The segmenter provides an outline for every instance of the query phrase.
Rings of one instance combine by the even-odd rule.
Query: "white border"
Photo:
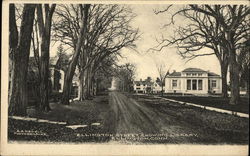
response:
[[[2,54],[1,83],[1,149],[1,155],[143,155],[186,155],[198,156],[202,155],[204,156],[213,155],[238,155],[248,155],[248,145],[180,145],[115,145],[111,143],[103,144],[59,144],[61,143],[56,144],[42,143],[44,144],[32,143],[16,143],[18,142],[7,143],[7,107],[8,103],[7,99],[8,95],[8,49],[8,7],[10,2],[15,3],[38,3],[37,1],[17,0],[10,1],[6,0],[2,4]],[[93,3],[116,4],[120,3],[125,4],[184,4],[188,3],[207,4],[244,4],[249,5],[249,1],[208,1],[164,1],[160,0],[156,1],[117,1],[113,0],[107,1],[101,1],[97,0],[89,1],[61,1],[57,0],[51,1],[40,0],[39,3]]]

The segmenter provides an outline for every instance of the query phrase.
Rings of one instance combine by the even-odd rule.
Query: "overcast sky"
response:
[[[200,57],[186,63],[186,60],[183,60],[176,52],[176,48],[172,47],[165,48],[160,52],[146,52],[148,49],[157,45],[156,38],[159,38],[162,34],[165,36],[171,36],[173,33],[173,26],[162,28],[164,24],[169,23],[169,19],[170,15],[169,13],[160,14],[156,15],[153,10],[157,10],[168,7],[162,3],[161,5],[143,4],[138,5],[132,4],[134,5],[129,5],[137,15],[131,25],[136,28],[139,28],[141,34],[141,38],[136,42],[138,52],[128,49],[122,49],[122,53],[125,58],[121,58],[119,64],[122,64],[128,62],[136,64],[137,70],[136,79],[145,79],[148,75],[155,79],[158,75],[156,65],[156,63],[161,64],[165,64],[166,68],[169,68],[171,65],[171,70],[181,71],[186,68],[193,67],[200,68],[204,70],[209,70],[218,74],[220,74],[220,68],[219,63],[215,56],[208,56]],[[56,45],[51,45],[51,56],[55,56],[57,49],[58,44],[54,44]],[[186,21],[177,18],[176,26],[180,24],[184,25]],[[175,5],[170,12],[170,13],[183,6],[179,5]],[[209,51],[209,49],[203,49],[203,51]]]
[[[212,71],[216,73],[220,74],[220,68],[219,63],[215,56],[208,56],[200,57],[186,63],[186,60],[183,60],[176,52],[176,48],[172,47],[165,48],[160,52],[146,52],[148,49],[157,45],[156,38],[159,38],[162,34],[165,36],[170,36],[173,34],[173,30],[171,26],[164,29],[162,28],[164,24],[169,23],[170,14],[168,13],[157,15],[154,12],[155,9],[161,9],[167,6],[161,5],[155,5],[148,4],[144,5],[130,5],[137,16],[133,21],[132,25],[139,28],[142,34],[141,38],[137,43],[137,50],[140,52],[138,53],[128,49],[123,49],[122,53],[126,58],[121,59],[121,63],[130,62],[136,64],[137,72],[136,79],[145,78],[150,75],[152,78],[156,78],[158,75],[156,67],[156,63],[161,64],[165,64],[166,68],[169,68],[171,65],[171,70],[181,71],[186,68],[190,67],[194,67]],[[177,19],[176,25],[181,24],[186,24],[182,19]],[[173,11],[178,8],[182,6],[173,6]],[[204,50],[208,51],[211,49],[203,49]],[[170,9],[170,13],[172,12]]]

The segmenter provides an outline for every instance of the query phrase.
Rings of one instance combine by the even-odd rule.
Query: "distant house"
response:
[[[150,81],[146,80],[142,81],[144,80],[139,80],[141,81],[134,81],[134,91],[137,93],[151,93],[153,91],[154,83]]]
[[[52,57],[50,60],[50,77],[52,85],[52,90],[56,92],[63,92],[64,81],[65,75],[65,64],[64,66],[59,64],[58,57],[56,56],[57,57]],[[79,78],[79,72],[80,71],[76,70],[72,80],[72,83],[71,96],[75,98],[76,97],[78,96]]]
[[[133,85],[134,91],[134,92],[139,93],[158,93],[162,91],[161,82],[157,80],[156,81],[152,81],[150,77],[149,76],[146,80],[142,80],[142,79],[139,81],[134,81],[134,87]],[[165,89],[165,83],[163,83],[163,89]]]
[[[64,77],[65,73],[63,69],[62,69],[57,65],[58,61],[58,57],[53,57],[51,58],[50,59],[50,77],[52,88],[53,91],[56,92],[61,92],[63,91]]]
[[[71,98],[75,98],[78,97],[78,93],[80,85],[79,82],[79,72],[80,71],[76,70],[72,80],[71,96]]]
[[[218,75],[212,72],[207,71],[197,68],[187,68],[181,72],[177,72],[175,71],[167,76],[165,80],[165,92],[168,93],[178,93],[197,94],[218,93],[222,93],[222,84],[221,77]]]
[[[154,82],[153,91],[153,93],[158,93],[162,92],[162,84],[163,86],[163,93],[165,90],[165,82],[161,83],[161,81],[157,80]]]

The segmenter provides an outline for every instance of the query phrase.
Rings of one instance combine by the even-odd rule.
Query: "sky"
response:
[[[165,36],[169,36],[173,35],[173,28],[171,27],[163,28],[164,24],[170,23],[169,19],[170,15],[169,13],[160,14],[156,15],[153,10],[157,10],[168,7],[163,5],[142,5],[129,5],[137,15],[132,24],[133,27],[138,27],[142,35],[139,41],[137,41],[137,52],[133,51],[129,49],[123,49],[122,53],[125,58],[120,59],[120,64],[128,62],[136,64],[137,69],[136,80],[144,79],[149,76],[155,79],[158,75],[157,68],[157,64],[164,64],[167,71],[170,67],[170,71],[176,70],[177,71],[181,71],[184,69],[189,67],[200,68],[204,70],[208,70],[220,74],[220,65],[215,55],[199,57],[187,62],[188,61],[183,59],[176,53],[177,49],[173,47],[168,47],[164,49],[160,52],[147,52],[148,49],[153,47],[157,45],[156,38],[160,38],[162,34]],[[185,20],[176,18],[176,25],[181,24],[185,24]],[[177,9],[182,6],[174,6],[172,10]],[[209,53],[210,49],[201,49]]]
[[[175,5],[169,13],[160,14],[156,15],[153,10],[160,10],[167,7],[167,5],[161,4],[162,5],[142,4],[132,4],[128,6],[131,7],[136,16],[130,25],[135,28],[139,28],[141,36],[136,42],[136,51],[130,49],[124,48],[121,51],[123,58],[120,58],[118,64],[131,63],[135,64],[136,68],[136,80],[143,79],[147,78],[149,76],[155,79],[158,77],[157,64],[164,64],[167,71],[170,67],[170,71],[176,70],[177,71],[181,71],[184,69],[189,67],[200,68],[204,70],[208,70],[220,74],[220,67],[218,61],[214,55],[210,56],[205,56],[196,58],[188,62],[180,57],[177,53],[177,49],[174,47],[168,47],[164,49],[160,52],[147,52],[148,49],[153,47],[157,45],[156,39],[158,39],[163,35],[166,37],[173,35],[173,27],[177,27],[179,23],[182,25],[186,23],[185,19],[176,18],[175,26],[171,26],[163,29],[164,24],[168,24],[172,13],[182,6],[180,5]],[[52,50],[51,56],[55,56],[58,44],[54,44],[56,45],[51,45]],[[202,49],[204,53],[204,51],[209,52],[210,49]]]

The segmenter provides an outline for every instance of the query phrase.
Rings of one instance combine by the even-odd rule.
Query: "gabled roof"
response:
[[[145,81],[134,81],[135,84],[138,85],[136,84],[143,85],[153,85],[153,82]]]
[[[181,72],[178,72],[174,71],[174,72],[168,75],[169,76],[181,76]]]
[[[182,71],[183,72],[203,72],[208,73],[208,77],[219,77],[221,76],[217,74],[212,72],[207,71],[197,68],[187,68]],[[181,72],[177,72],[175,71],[173,72],[166,77],[180,77],[181,76]]]
[[[183,72],[207,72],[203,70],[198,68],[187,68],[182,71]]]
[[[217,74],[212,72],[208,72],[208,76],[212,76],[219,77],[221,76]]]

